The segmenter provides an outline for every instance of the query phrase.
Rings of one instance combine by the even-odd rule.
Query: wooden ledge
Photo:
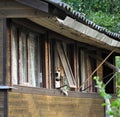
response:
[[[101,98],[98,93],[88,93],[78,92],[72,91],[68,91],[68,96],[66,96],[58,89],[51,89],[41,88],[37,87],[39,88],[35,87],[29,87],[17,85],[12,86],[15,87],[11,90],[9,91],[12,92],[20,93],[29,94],[35,94],[42,95],[57,96],[63,96],[68,97],[83,98]]]

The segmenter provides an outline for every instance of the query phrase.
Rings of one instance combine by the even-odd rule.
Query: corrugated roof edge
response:
[[[71,6],[65,3],[60,1],[61,0],[44,0],[44,1],[52,4],[59,8],[59,9],[64,10],[66,14],[67,14],[78,21],[81,22],[86,25],[100,32],[105,34],[110,37],[118,41],[120,41],[120,34],[118,33],[116,33],[112,32],[105,28],[95,24],[95,23],[91,21],[86,18],[85,19],[85,15],[84,17],[83,14],[77,11],[73,10]]]

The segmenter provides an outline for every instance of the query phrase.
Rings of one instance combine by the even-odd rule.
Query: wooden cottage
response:
[[[80,13],[75,11],[68,5],[64,3],[57,0],[0,0],[0,69],[0,117],[104,117],[104,107],[101,106],[104,100],[99,96],[95,87],[95,83],[93,79],[94,76],[99,76],[104,83],[107,83],[106,88],[107,93],[115,93],[115,80],[114,78],[109,81],[110,77],[118,70],[115,66],[115,58],[119,56],[120,50],[120,34],[113,33],[104,28],[97,25],[87,19]]]

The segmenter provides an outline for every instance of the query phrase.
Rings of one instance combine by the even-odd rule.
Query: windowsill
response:
[[[13,85],[13,87],[15,88],[11,89],[11,92],[25,93],[28,94],[38,94],[42,95],[57,96],[66,96],[58,89],[48,89],[40,87],[29,87],[17,85]],[[78,92],[74,91],[68,91],[68,96],[65,97],[69,97],[84,98],[101,98],[99,94],[97,93],[93,93],[95,92],[91,93]]]

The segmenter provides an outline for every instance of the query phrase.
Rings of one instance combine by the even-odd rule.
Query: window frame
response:
[[[36,59],[40,59],[38,60],[39,66],[38,64],[39,68],[38,66],[39,73],[44,71],[43,68],[44,70],[42,63],[41,65],[42,60],[41,58],[41,54],[45,54],[40,52],[42,52],[40,48],[40,45],[42,45],[41,40],[40,42],[41,38],[40,33],[35,32],[26,28],[27,27],[22,27],[21,29],[21,25],[15,24],[17,23],[12,22],[10,26],[10,36],[11,34],[10,39],[11,37],[10,41],[11,40],[10,44],[11,52],[10,56],[12,57],[11,60],[10,59],[11,67],[10,73],[11,75],[11,85],[19,85],[28,86],[32,86],[29,81],[29,74],[28,72],[29,66],[28,64],[30,60],[29,61],[30,57],[28,55],[28,47],[29,49],[28,45],[29,47],[28,43],[29,43],[28,41],[30,40],[29,37],[30,39],[29,35],[32,34],[35,36],[37,36],[37,39],[39,43],[37,45],[38,47],[37,56],[40,56]],[[23,52],[19,52],[22,50],[20,50],[22,47],[21,48],[19,47],[23,45],[21,43],[20,45],[21,36],[20,38],[21,32],[26,33],[26,39],[25,43],[26,49],[27,56],[26,54],[27,59],[24,61],[27,61],[26,64],[27,71],[26,72],[27,78],[25,82],[21,81],[21,77],[20,74],[22,73],[19,73],[23,70],[19,70],[22,68],[22,64],[20,62],[22,59],[22,57],[20,61],[20,58],[22,54],[21,53]],[[15,50],[17,56],[16,61],[16,69],[15,71],[17,72],[14,72],[14,68],[13,70],[14,66],[13,63],[14,61],[12,59],[13,57],[11,56],[15,56],[13,54],[13,50]],[[17,50],[13,48],[13,43],[12,45],[14,36],[14,31],[16,32],[16,36]],[[43,72],[42,75],[40,75],[42,78],[42,86],[41,84],[39,87],[41,87],[46,86],[43,83],[44,83],[43,78]],[[37,84],[36,82],[34,86],[35,87],[39,86],[37,85]],[[14,76],[13,72],[15,73],[17,74],[14,77],[13,74]],[[15,77],[16,81],[15,82],[13,81]]]

